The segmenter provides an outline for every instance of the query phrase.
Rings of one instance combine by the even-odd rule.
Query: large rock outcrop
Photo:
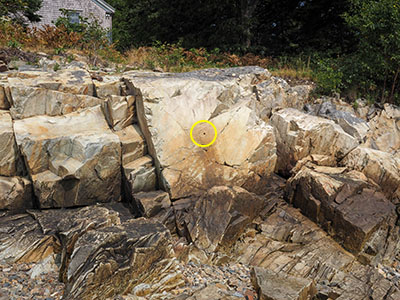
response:
[[[165,268],[173,257],[172,247],[170,243],[170,233],[163,225],[142,219],[128,221],[118,226],[106,227],[102,229],[90,231],[78,238],[68,266],[66,291],[64,296],[69,299],[84,300],[98,299],[102,300],[132,290],[137,284],[145,284],[152,279],[152,270]]]
[[[358,172],[345,173],[345,168],[320,167],[310,164],[304,167],[288,181],[287,189],[289,202],[295,206],[300,208],[303,213],[316,223],[320,224],[325,231],[329,233],[342,244],[344,248],[360,256],[362,261],[366,260],[371,261],[376,255],[380,261],[386,255],[385,251],[394,248],[399,241],[395,230],[391,232],[396,226],[397,217],[396,208],[383,194],[377,191],[377,187],[365,181],[365,176]],[[390,241],[390,234],[395,235],[394,241]],[[387,246],[388,242],[394,242],[393,246]],[[394,258],[386,257],[388,261]]]
[[[260,212],[265,204],[264,200],[260,197],[248,192],[242,188],[238,187],[219,187],[217,186],[210,189],[207,193],[196,196],[189,199],[185,199],[174,202],[174,209],[176,213],[178,227],[182,235],[186,236],[188,240],[193,242],[198,248],[204,250],[209,253],[219,250],[227,250],[236,240],[239,236]]]
[[[66,207],[93,204],[97,202],[107,202],[119,199],[120,195],[121,175],[120,169],[121,149],[118,137],[110,131],[99,106],[87,110],[58,117],[39,116],[15,121],[14,127],[17,143],[26,162],[28,170],[33,182],[35,194],[41,208],[60,207]]]
[[[273,171],[276,159],[275,140],[272,128],[266,124],[249,108],[245,99],[246,94],[251,95],[251,83],[256,77],[256,73],[244,70],[242,75],[234,75],[241,70],[232,69],[224,72],[220,75],[199,72],[179,75],[149,76],[140,75],[127,77],[128,85],[131,94],[136,94],[139,123],[147,142],[150,155],[154,158],[161,187],[170,192],[172,199],[182,198],[217,185],[233,185],[242,186],[255,191],[261,184],[261,179],[267,178]],[[214,144],[206,148],[197,147],[191,140],[190,131],[193,125],[200,120],[209,120],[215,125],[218,135]],[[193,129],[193,137],[200,144],[208,144],[213,140],[215,133],[210,124],[200,124]]]
[[[18,159],[19,155],[14,135],[13,124],[11,117],[8,111],[4,111],[0,110],[0,175],[7,176],[15,176],[20,172],[17,172],[18,163]]]
[[[350,152],[340,163],[340,165],[362,172],[370,179],[382,188],[388,199],[391,199],[393,203],[397,204],[400,203],[400,159],[390,153],[363,147],[358,147]]]
[[[286,176],[290,174],[290,170],[294,167],[299,160],[313,154],[320,155],[325,155],[328,159],[326,163],[333,166],[344,157],[358,145],[358,141],[343,130],[340,126],[329,120],[305,114],[295,109],[287,108],[274,113],[271,119],[271,123],[275,129],[278,153],[278,160],[276,170]]]

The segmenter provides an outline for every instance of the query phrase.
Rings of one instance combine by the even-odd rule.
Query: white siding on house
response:
[[[78,11],[82,17],[87,17],[90,19],[96,18],[99,22],[102,27],[106,29],[112,29],[112,16],[108,14],[105,10],[91,0],[43,0],[42,6],[38,13],[38,14],[42,16],[42,20],[36,23],[32,23],[32,27],[33,26],[39,27],[46,24],[52,24],[52,22],[57,20],[61,15],[60,9],[64,9]]]

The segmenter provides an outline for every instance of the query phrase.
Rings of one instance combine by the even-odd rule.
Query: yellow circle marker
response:
[[[214,124],[211,122],[207,120],[200,120],[193,124],[190,131],[190,137],[193,143],[198,146],[203,148],[211,146],[216,140],[217,136],[217,130]],[[193,137],[193,130],[196,126],[197,125],[201,123],[207,123],[213,127],[215,134],[213,140],[209,143],[204,145],[196,142]]]

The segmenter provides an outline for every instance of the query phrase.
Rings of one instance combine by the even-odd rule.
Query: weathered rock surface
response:
[[[324,155],[330,158],[328,164],[333,166],[358,145],[357,140],[345,132],[341,127],[330,120],[308,115],[295,109],[287,108],[274,113],[271,119],[271,124],[275,127],[278,155],[276,170],[285,175],[289,175],[291,169],[295,166],[296,162],[307,156],[314,154],[319,155]]]
[[[94,86],[90,74],[85,70],[78,68],[73,69],[64,69],[57,72],[29,71],[19,72],[12,74],[8,79],[10,86],[20,86],[44,88],[45,89],[67,93],[94,96]]]
[[[397,232],[392,230],[396,225],[397,218],[396,207],[379,192],[376,187],[363,180],[365,176],[357,172],[345,173],[345,169],[309,165],[304,167],[288,181],[287,189],[289,202],[295,206],[300,208],[302,212],[312,220],[317,223],[342,244],[344,248],[356,254],[360,254],[362,261],[372,261],[377,255],[379,261],[386,255],[385,251],[395,249],[400,240]],[[391,260],[395,254],[391,252],[386,259]],[[395,235],[392,242],[391,235]],[[389,247],[387,243],[394,243]]]
[[[67,271],[67,282],[65,296],[69,299],[104,299],[128,291],[139,284],[144,284],[151,279],[152,270],[165,268],[173,257],[170,241],[170,233],[163,225],[142,219],[127,221],[119,226],[108,227],[94,231],[90,231],[80,237],[76,242]]]
[[[387,299],[395,300],[399,291],[392,281],[385,278],[377,268],[361,265],[353,255],[346,251],[338,244],[328,237],[326,233],[314,223],[301,214],[298,210],[288,206],[281,200],[265,217],[259,224],[260,233],[250,228],[232,248],[233,250],[232,257],[243,263],[267,269],[273,272],[284,276],[288,275],[312,280],[316,283],[317,295],[321,299],[364,300],[369,298],[374,300]]]
[[[172,205],[167,192],[161,191],[152,191],[150,192],[142,192],[132,195],[135,202],[135,206],[137,207],[139,212],[141,216],[148,218],[154,217],[163,211],[169,209]]]
[[[8,83],[5,80],[4,84],[2,80],[0,82],[0,109],[9,109],[10,105],[8,101],[8,100],[5,88],[4,86]]]
[[[302,109],[307,100],[312,87],[308,85],[303,85],[292,87],[285,81],[282,78],[272,77],[270,79],[256,85],[255,88],[258,102],[256,102],[256,107],[259,117],[264,120],[268,119],[272,113],[279,109],[291,107],[291,108]]]
[[[119,131],[116,131],[121,143],[122,157],[122,165],[124,166],[132,162],[137,159],[146,155],[147,153],[147,147],[139,127],[135,125],[131,125]]]
[[[0,176],[0,210],[6,210],[16,212],[22,212],[28,209],[33,207],[33,198],[32,185],[31,181],[25,178],[21,177],[8,177]]]
[[[389,153],[362,147],[358,147],[350,152],[340,163],[340,165],[362,172],[370,179],[380,186],[387,196],[394,204],[400,203],[400,160]]]
[[[14,120],[17,119],[21,119],[40,115],[55,116],[64,115],[79,110],[90,107],[93,107],[102,104],[105,100],[86,95],[80,95],[52,90],[44,88],[31,87],[29,86],[16,85],[10,87],[12,98],[10,112]]]
[[[129,195],[129,197],[133,194],[143,191],[151,191],[156,189],[157,185],[157,178],[154,165],[153,164],[153,160],[150,156],[146,155],[135,160],[125,165],[123,165],[124,175],[125,192]]]
[[[112,128],[117,131],[122,129],[132,124],[134,120],[135,116],[135,111],[134,106],[135,98],[132,96],[116,96],[112,95],[107,97],[107,99],[104,103],[104,110],[106,118]]]
[[[243,95],[251,94],[251,83],[256,76],[250,72],[234,77],[232,69],[224,74],[211,76],[206,73],[197,72],[178,75],[145,77],[129,77],[128,87],[131,94],[137,93],[137,105],[139,122],[147,143],[150,155],[154,158],[161,186],[170,193],[172,199],[189,196],[197,191],[206,190],[215,185],[232,185],[245,186],[253,190],[263,177],[268,177],[274,168],[276,159],[275,152],[275,142],[272,128],[259,119],[243,99]],[[216,127],[218,136],[214,144],[207,148],[198,147],[190,140],[190,130],[193,124],[201,120],[210,120]],[[210,143],[216,134],[210,124],[201,124],[194,129],[193,136],[200,144]]]
[[[357,117],[352,113],[348,111],[344,111],[337,108],[335,104],[329,101],[326,101],[318,106],[318,110],[316,114],[321,117],[327,118],[332,120],[340,126],[341,126],[344,131],[355,138],[360,142],[362,142],[366,136],[370,128],[366,121]]]
[[[173,204],[176,214],[178,230],[181,230],[181,235],[186,236],[189,241],[193,242],[195,246],[209,253],[218,250],[223,250],[232,245],[243,231],[261,211],[265,203],[262,198],[239,187],[217,187],[212,188],[207,192],[191,199],[185,199],[174,202]]]
[[[365,145],[373,149],[384,151],[390,153],[394,153],[400,150],[400,109],[385,103],[384,109],[375,116],[369,123],[371,129],[367,136]]]
[[[262,268],[254,267],[252,270],[252,280],[254,285],[258,291],[259,299],[262,300],[306,300],[311,299],[315,296],[316,292],[315,284],[312,280],[290,276],[284,276]]]
[[[38,262],[52,254],[60,251],[60,244],[57,238],[51,235],[44,234],[39,224],[30,216],[26,214],[19,214],[15,215],[5,216],[0,217],[0,260],[5,260],[11,262]]]
[[[15,121],[14,128],[17,142],[25,159],[29,173],[33,181],[35,194],[38,199],[41,208],[64,207],[92,204],[96,202],[107,202],[119,199],[121,179],[120,167],[121,147],[118,137],[110,131],[99,106],[80,112],[72,113],[65,116],[55,117],[39,116]]]
[[[14,176],[18,175],[17,169],[18,163],[18,151],[17,146],[15,140],[13,128],[13,123],[9,112],[0,110],[0,175],[7,176]]]
[[[124,88],[124,83],[122,82],[120,77],[114,76],[103,76],[101,81],[94,81],[95,88],[96,92],[96,96],[102,99],[107,99],[107,97],[112,96],[123,96],[124,94],[125,86]]]

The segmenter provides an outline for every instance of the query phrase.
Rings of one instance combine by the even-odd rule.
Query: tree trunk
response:
[[[392,87],[391,89],[391,93],[389,99],[389,103],[393,103],[393,97],[394,93],[397,80],[400,70],[400,69],[399,67],[396,71],[393,81]]]
[[[259,2],[259,0],[241,0],[241,25],[243,29],[242,38],[242,45],[247,49],[249,49],[251,45],[251,20]]]

